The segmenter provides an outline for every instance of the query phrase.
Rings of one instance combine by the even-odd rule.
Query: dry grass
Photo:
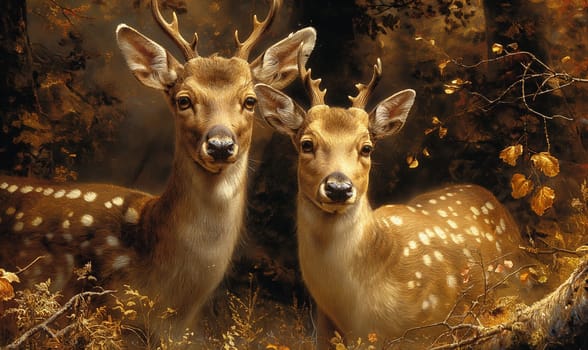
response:
[[[2,339],[4,344],[8,344],[7,349],[122,349],[133,348],[166,350],[195,348],[202,349],[244,350],[254,349],[277,350],[314,350],[312,312],[310,307],[294,298],[289,305],[273,300],[255,282],[250,274],[249,284],[234,291],[226,291],[223,296],[214,301],[215,311],[203,318],[198,332],[186,329],[179,338],[173,338],[171,326],[175,311],[168,308],[165,312],[157,314],[157,303],[130,286],[125,286],[121,294],[106,290],[80,293],[65,302],[60,292],[51,292],[51,280],[38,283],[34,287],[17,291],[13,297],[0,299],[1,322],[13,326],[15,332],[10,339]],[[338,334],[334,334],[331,340],[331,348],[337,350],[357,350],[392,349],[401,344],[413,343],[413,336],[391,342],[378,338],[378,334],[370,334],[364,339],[345,340]],[[476,319],[485,324],[500,323],[510,318],[509,313],[517,309],[517,301],[508,298],[496,299],[494,305],[487,305],[476,313]],[[159,339],[154,340],[148,336],[153,327],[171,330]],[[562,264],[575,266],[578,259],[566,257],[560,260]],[[91,278],[88,268],[79,274],[80,278]],[[459,326],[452,326],[458,331],[462,330]],[[420,331],[426,331],[429,327],[423,327]]]
[[[272,350],[311,349],[312,340],[308,335],[310,310],[295,299],[290,306],[260,298],[260,290],[251,277],[249,287],[238,293],[226,291],[224,299],[214,301],[219,309],[218,315],[204,319],[198,334],[187,328],[181,337],[173,337],[171,327],[175,311],[169,307],[161,314],[157,313],[157,303],[126,284],[120,294],[113,291],[83,292],[64,302],[61,293],[50,291],[51,280],[39,283],[30,288],[19,290],[10,297],[0,298],[0,324],[11,329],[10,336],[0,339],[0,344],[5,344],[8,349],[45,349],[49,348],[70,349],[122,349],[133,348],[169,350],[194,348],[205,349],[268,349]],[[155,340],[148,336],[154,327],[170,330],[159,339]],[[77,272],[80,278],[90,278],[89,265]]]

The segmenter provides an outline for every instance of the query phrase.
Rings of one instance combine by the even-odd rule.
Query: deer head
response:
[[[326,212],[342,212],[365,196],[369,183],[370,156],[376,140],[395,134],[401,129],[405,122],[415,97],[415,90],[403,90],[383,100],[369,113],[364,110],[370,95],[380,78],[382,70],[379,58],[369,85],[357,84],[358,95],[350,98],[353,107],[347,108],[331,107],[325,104],[324,99],[326,91],[319,88],[320,79],[313,81],[302,60],[298,63],[302,79],[311,99],[311,107],[306,111],[285,94],[265,84],[257,84],[254,89],[259,99],[259,109],[264,119],[278,131],[290,136],[299,154],[298,177],[302,193],[307,199]]]
[[[159,10],[157,0],[152,0],[153,14],[158,23],[182,51],[186,63],[181,63],[160,45],[125,24],[119,25],[116,32],[118,44],[131,71],[140,82],[149,87],[163,91],[176,120],[176,145],[182,155],[192,160],[209,173],[218,173],[247,154],[251,140],[254,110],[257,100],[253,87],[254,82],[262,82],[281,89],[297,76],[297,49],[301,45],[305,61],[314,47],[316,32],[311,28],[305,28],[276,43],[249,64],[248,59],[250,52],[274,19],[280,4],[280,0],[273,0],[267,18],[261,22],[254,16],[254,28],[250,36],[243,42],[239,41],[236,31],[237,49],[233,57],[225,58],[218,55],[207,57],[200,56],[197,49],[198,37],[195,33],[191,44],[183,38],[179,31],[178,20],[174,12],[172,22],[166,22]]]

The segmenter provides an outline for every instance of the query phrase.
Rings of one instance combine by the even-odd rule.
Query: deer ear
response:
[[[316,39],[316,31],[313,27],[308,27],[291,34],[286,38],[268,48],[263,54],[258,57],[250,64],[254,77],[258,82],[270,85],[277,89],[282,89],[292,82],[298,75],[298,51],[301,50],[302,62],[299,63],[304,67],[314,47]]]
[[[304,119],[305,113],[302,108],[297,105],[292,99],[282,92],[277,90],[270,86],[265,84],[256,84],[254,88],[258,101],[258,109],[266,122],[275,129],[280,132],[293,137],[296,133],[302,124]]]
[[[391,96],[380,102],[370,114],[369,119],[369,126],[370,132],[376,140],[396,133],[403,127],[408,116],[408,114],[415,100],[416,92],[412,88],[398,92]]]
[[[175,83],[183,67],[170,53],[158,44],[143,35],[134,29],[124,24],[120,24],[117,28],[116,35],[118,45],[125,59],[128,66],[136,78],[145,85],[159,90],[163,90],[168,88]]]

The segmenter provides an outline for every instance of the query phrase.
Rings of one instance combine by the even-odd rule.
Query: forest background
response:
[[[403,201],[418,193],[450,183],[477,183],[489,188],[511,210],[536,251],[566,254],[586,244],[588,187],[586,180],[588,174],[587,57],[588,2],[584,0],[469,1],[369,0],[286,1],[271,30],[258,49],[264,48],[288,33],[309,25],[318,29],[318,42],[308,64],[327,90],[327,104],[348,106],[347,96],[355,94],[354,84],[367,81],[378,56],[383,60],[383,78],[373,96],[372,103],[407,87],[417,90],[417,99],[405,128],[396,138],[380,142],[375,149],[370,194],[374,205]],[[0,171],[11,174],[49,178],[59,181],[107,182],[157,193],[163,190],[173,155],[173,126],[170,112],[158,92],[144,87],[130,74],[116,45],[114,31],[118,23],[127,23],[165,46],[178,57],[175,48],[155,24],[151,16],[149,0],[120,1],[6,0],[0,4],[1,33],[0,60],[4,68],[0,76]],[[296,187],[295,154],[289,140],[257,121],[251,163],[247,233],[229,277],[219,292],[232,291],[238,300],[256,297],[283,305],[311,305],[297,270],[294,212]],[[200,52],[228,54],[234,49],[233,31],[249,32],[252,13],[265,13],[266,1],[203,0],[199,1],[161,0],[167,18],[171,9],[178,13],[182,33],[198,32]],[[304,106],[308,101],[298,81],[286,91]],[[535,280],[549,284],[551,271],[538,271]]]

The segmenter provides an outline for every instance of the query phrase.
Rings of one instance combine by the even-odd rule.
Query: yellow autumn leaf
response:
[[[6,271],[5,270],[0,268],[0,278],[2,278],[6,280],[10,283],[14,283],[15,282],[19,283],[20,282],[19,278],[15,273]]]
[[[502,54],[503,50],[503,46],[501,44],[495,43],[492,46],[492,52],[498,55]]]
[[[452,85],[445,84],[444,93],[447,94],[452,94],[456,92],[457,88],[456,86],[452,86]]]
[[[532,181],[526,178],[524,174],[516,173],[511,177],[511,190],[512,188],[511,196],[516,199],[524,197],[531,192],[534,186]]]
[[[15,297],[14,296],[14,290],[10,282],[3,278],[0,278],[0,300],[5,301],[10,300]]]
[[[518,49],[518,43],[514,42],[509,44],[508,43],[507,48],[509,48],[510,50],[517,51]]]
[[[535,154],[531,157],[531,161],[536,168],[542,172],[547,176],[552,177],[556,176],[560,172],[559,163],[558,159],[552,156],[547,152],[540,152],[542,153]]]
[[[555,191],[551,188],[547,186],[543,186],[538,189],[534,195],[531,200],[531,208],[537,215],[542,216],[546,210],[550,208],[553,204],[555,197]]]
[[[512,166],[515,166],[518,158],[523,152],[523,147],[521,144],[517,144],[512,146],[507,147],[500,152],[499,157],[502,160],[506,163]]]
[[[445,60],[438,64],[439,71],[440,69],[440,74],[443,75],[444,73],[444,71],[447,66],[447,64],[451,62],[450,60]]]
[[[440,127],[439,130],[439,138],[444,138],[447,134],[448,129],[444,127]]]
[[[419,163],[417,159],[413,155],[409,155],[408,157],[407,155],[406,161],[410,169],[419,167]]]

